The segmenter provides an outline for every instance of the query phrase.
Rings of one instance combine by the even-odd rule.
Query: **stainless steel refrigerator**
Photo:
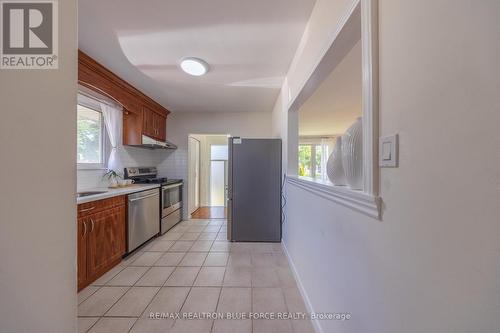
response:
[[[281,242],[281,208],[282,160],[281,156],[282,144],[280,139],[249,139],[233,137],[229,139],[228,191],[227,195],[228,205],[228,239],[232,241],[267,242]]]

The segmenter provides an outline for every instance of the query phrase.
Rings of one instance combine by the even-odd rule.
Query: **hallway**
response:
[[[113,333],[135,332],[220,333],[230,332],[247,333],[279,332],[288,333],[314,333],[310,320],[268,320],[190,319],[174,318],[151,319],[150,315],[163,316],[170,314],[230,313],[235,315],[255,313],[305,313],[306,309],[280,243],[231,243],[226,241],[226,220],[189,220],[180,223],[164,235],[151,241],[91,285],[78,293],[78,331],[96,333],[100,332]]]
[[[191,214],[191,218],[194,219],[223,219],[227,218],[227,211],[226,207],[220,206],[207,206],[205,207],[201,207],[199,208]]]

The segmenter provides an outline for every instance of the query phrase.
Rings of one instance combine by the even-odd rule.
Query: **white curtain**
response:
[[[122,109],[116,106],[112,106],[112,105],[100,102],[100,105],[103,117],[109,138],[111,145],[111,151],[108,160],[108,169],[118,171],[121,166],[121,161],[119,160],[119,156],[117,152],[117,148],[122,144],[122,132],[123,116]]]

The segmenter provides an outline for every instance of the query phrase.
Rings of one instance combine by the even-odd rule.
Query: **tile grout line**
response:
[[[222,294],[223,288],[224,288],[223,284],[227,270],[227,263],[226,261],[226,265],[224,268],[224,272],[219,293],[219,295],[216,306],[215,311],[217,314],[218,307]],[[213,333],[213,331],[215,324],[215,320],[213,320],[210,332]],[[228,259],[229,261],[229,258]]]
[[[175,269],[173,270],[172,270],[164,282],[163,282],[162,286],[159,287],[158,290],[153,296],[146,306],[137,319],[127,332],[128,333],[132,330],[136,323],[141,319],[145,312],[158,294],[161,290],[170,276],[172,275]],[[151,266],[149,270],[146,273],[154,267],[155,266]],[[139,279],[136,283],[141,280]],[[158,258],[157,262],[159,260]],[[169,266],[164,266],[167,267]]]
[[[201,271],[201,266],[193,281],[191,287],[190,285],[189,290],[180,308],[179,309],[179,313],[183,313],[181,312],[191,292],[195,282],[198,276],[200,271]],[[177,322],[178,319],[175,319],[173,325],[172,323],[172,328],[174,327]],[[177,270],[177,267],[183,267],[177,265],[176,268]],[[181,258],[181,261],[177,264],[180,264],[182,260]],[[187,255],[188,252],[187,251],[185,255]],[[187,250],[189,251],[189,250],[191,247]]]
[[[178,287],[176,286],[165,286],[168,280],[176,269],[180,267],[199,267],[192,284],[188,286],[189,290],[180,307],[180,311],[185,306],[189,296],[196,287],[210,287],[212,286],[196,286],[195,284],[200,274],[203,267],[224,267],[224,271],[218,295],[216,305],[216,311],[221,301],[222,293],[224,288],[241,288],[244,286],[224,286],[224,281],[227,275],[227,271],[231,254],[238,253],[248,253],[250,256],[250,294],[251,309],[254,309],[254,297],[253,292],[256,287],[254,279],[253,269],[260,266],[254,266],[254,255],[265,254],[271,254],[275,260],[272,261],[278,266],[281,267],[277,261],[278,252],[273,249],[262,252],[251,247],[248,251],[242,251],[232,252],[231,245],[223,251],[211,251],[216,242],[228,242],[223,239],[218,239],[219,235],[224,233],[221,224],[214,240],[203,240],[212,242],[209,250],[203,251],[191,251],[196,242],[200,241],[201,233],[205,233],[204,228],[182,256],[178,263],[174,266],[154,266],[166,253],[176,253],[168,251],[176,242],[182,240],[171,240],[173,244],[164,251],[148,251],[147,245],[142,249],[142,253],[128,265],[124,266],[120,271],[110,278],[108,282],[112,280],[117,275],[127,267],[147,267],[147,270],[136,280],[132,286],[122,286],[128,287],[124,293],[115,301],[103,315],[97,317],[97,321],[88,329],[91,330],[130,290],[135,287],[151,287],[149,286],[137,286],[138,282],[155,267],[173,267],[174,269],[170,272],[161,286],[156,286],[158,289],[139,316],[111,316],[106,318],[133,318],[134,321],[128,332],[130,332],[145,313],[147,309],[158,295],[162,288],[167,287]],[[162,252],[161,256],[151,264],[147,266],[133,266],[133,263],[146,252]],[[205,257],[200,265],[188,266],[178,266],[189,253],[205,253]],[[226,254],[227,258],[224,266],[205,266],[207,259],[210,254]],[[286,300],[283,281],[278,273],[278,278],[280,285],[280,293],[283,298],[285,305],[285,309],[289,312],[289,302]],[[104,287],[122,287],[120,286],[111,286],[103,285],[101,286],[93,286],[98,288],[86,298],[82,303]],[[215,331],[215,320],[213,320],[210,327],[210,332]],[[162,240],[157,238],[152,241],[149,247],[153,246],[154,242],[158,242]],[[254,330],[254,324],[252,319],[250,323],[252,331]],[[177,323],[178,319],[175,319],[171,328]],[[272,266],[274,272],[276,272],[278,267]],[[291,325],[292,333],[297,330]],[[184,234],[190,231],[185,231],[180,234]],[[273,288],[273,286],[269,286],[266,288]],[[205,228],[209,227],[208,223]],[[219,287],[214,285],[213,287]],[[266,267],[267,265],[261,266]]]

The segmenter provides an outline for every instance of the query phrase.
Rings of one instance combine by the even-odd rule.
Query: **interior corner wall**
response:
[[[227,134],[249,138],[269,138],[272,134],[272,112],[173,112],[168,116],[167,123],[167,138],[179,147],[175,151],[167,152],[165,156],[161,156],[158,162],[158,171],[160,176],[183,179],[185,183],[183,190],[183,198],[188,198],[187,194],[188,170],[188,135],[193,134],[218,135],[223,134]],[[188,205],[184,203],[183,210],[183,214],[184,218],[189,218]]]
[[[15,69],[0,69],[0,152],[2,159],[0,213],[0,332],[14,332],[19,333],[42,332],[68,333],[77,331],[76,322],[77,311],[76,274],[76,145],[77,61],[77,2],[73,0],[58,1],[59,68],[51,70]]]
[[[466,0],[418,1],[379,0],[379,40],[380,136],[400,133],[400,167],[380,170],[380,195],[383,202],[382,220],[378,221],[290,184],[285,186],[287,201],[283,231],[283,240],[310,309],[316,312],[350,312],[353,318],[348,321],[323,320],[316,323],[317,332],[371,332],[375,333],[424,332],[496,332],[500,326],[500,304],[499,225],[500,207],[499,195],[500,136],[497,128],[500,121],[498,88],[500,84],[498,57],[500,53],[500,3],[496,1],[470,1]],[[349,1],[317,0],[303,40],[287,77],[293,98],[324,49],[329,38],[336,29],[340,17],[352,6]],[[282,131],[282,137],[289,150],[295,148]],[[272,128],[284,128],[285,124],[274,124]],[[281,111],[286,113],[286,102]]]

